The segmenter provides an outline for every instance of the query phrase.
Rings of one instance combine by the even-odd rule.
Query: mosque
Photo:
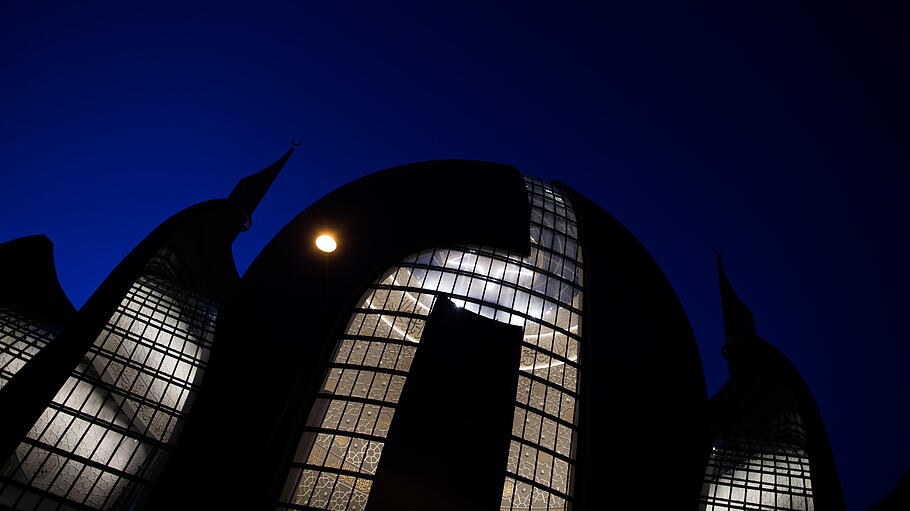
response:
[[[735,293],[717,257],[730,381],[710,400],[693,332],[675,291],[654,260],[633,235],[603,209],[566,184],[525,176],[509,165],[475,161],[428,161],[387,169],[349,183],[307,207],[269,242],[242,277],[236,272],[231,251],[233,240],[253,226],[254,211],[293,152],[293,147],[274,164],[241,180],[229,197],[200,203],[169,217],[126,256],[80,310],[73,309],[56,278],[51,241],[40,235],[0,243],[0,506],[18,510],[149,509],[516,510],[685,509],[844,510],[843,494],[822,419],[802,376],[772,344],[758,336],[752,314]]]

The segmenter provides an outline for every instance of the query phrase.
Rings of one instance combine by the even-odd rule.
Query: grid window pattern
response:
[[[51,341],[56,337],[60,330],[58,326],[42,320],[35,316],[23,312],[11,307],[0,306],[0,388],[4,387],[7,382],[33,357]]]
[[[699,509],[706,511],[735,510],[756,510],[779,511],[787,510],[814,511],[814,505],[808,455],[805,450],[784,442],[762,441],[717,437],[710,456],[703,484]]]
[[[143,276],[135,282],[85,356],[10,458],[3,464],[0,482],[0,504],[16,509],[129,509],[155,479],[179,433],[179,428],[185,419],[210,354],[217,311],[216,305],[159,277]]]
[[[515,368],[518,383],[508,464],[505,468],[501,510],[562,510],[571,502],[571,476],[574,464],[575,417],[581,334],[583,263],[577,237],[577,223],[572,206],[560,191],[535,178],[524,177],[531,208],[531,256],[480,246],[459,246],[426,250],[407,257],[371,285],[351,315],[345,334],[340,339],[295,456],[278,509],[307,509],[360,510],[365,507],[387,433],[429,314],[441,293],[453,297],[455,304],[482,316],[524,328],[520,367]]]

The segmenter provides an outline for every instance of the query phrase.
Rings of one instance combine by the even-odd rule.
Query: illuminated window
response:
[[[93,508],[130,508],[156,478],[174,442],[196,392],[212,346],[217,308],[212,302],[190,293],[160,277],[144,276],[135,282],[85,356],[10,458],[3,465],[0,486],[0,503],[18,509],[57,509],[60,502],[74,503]]]
[[[713,445],[703,484],[699,509],[709,511],[753,509],[757,510],[780,511],[790,510],[813,511],[814,505],[808,455],[805,450],[785,442],[763,441],[718,437]]]
[[[583,266],[577,238],[577,222],[571,205],[563,193],[538,179],[524,177],[531,208],[530,240],[532,253],[527,257],[499,249],[475,246],[458,246],[425,250],[405,258],[378,278],[368,289],[352,313],[344,336],[340,339],[292,464],[279,507],[363,510],[365,506],[398,401],[420,341],[426,319],[440,293],[456,296],[455,304],[483,316],[524,328],[521,364],[514,369],[518,382],[509,461],[503,472],[502,509],[565,509],[572,493],[570,482],[574,464],[573,451],[581,327]]]
[[[10,307],[0,307],[0,388],[4,387],[7,382],[32,358],[52,340],[59,332],[59,328],[37,317]]]

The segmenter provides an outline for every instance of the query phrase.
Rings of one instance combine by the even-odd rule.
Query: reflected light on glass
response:
[[[335,251],[337,247],[337,243],[331,236],[327,235],[321,235],[316,238],[315,243],[318,249],[324,252],[329,253]]]

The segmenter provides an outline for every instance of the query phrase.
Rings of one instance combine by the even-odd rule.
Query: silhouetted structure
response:
[[[768,342],[756,335],[753,315],[732,289],[718,255],[717,259],[726,342],[721,352],[728,361],[730,376],[728,383],[709,401],[708,423],[714,440],[702,490],[701,509],[764,509],[773,510],[846,509],[829,442],[820,415],[807,385],[792,364]]]
[[[265,248],[241,279],[234,270],[230,247],[292,151],[270,167],[241,181],[228,198],[195,205],[167,220],[128,255],[77,314],[56,285],[49,250],[42,261],[42,286],[4,285],[0,306],[36,312],[46,325],[28,356],[19,356],[0,393],[1,504],[18,509],[173,509],[178,508],[269,509],[485,509],[634,509],[739,508],[786,509],[843,508],[839,485],[822,424],[804,382],[781,355],[755,335],[750,315],[720,272],[732,381],[708,403],[700,359],[688,320],[669,282],[641,244],[611,216],[570,187],[525,176],[507,165],[468,161],[434,161],[396,167],[364,177],[329,194],[299,214]],[[50,243],[36,237],[0,245],[0,263],[24,257],[25,247]],[[777,455],[800,467],[786,484],[762,479],[767,471],[778,477]],[[329,232],[339,243],[335,253],[318,251],[312,240]],[[4,326],[3,349],[20,341],[24,327]]]
[[[910,509],[910,470],[907,469],[893,490],[874,506],[870,507],[868,511],[897,511]]]
[[[5,301],[15,306],[21,303],[55,321],[56,338],[47,334],[42,347],[0,390],[0,408],[5,412],[0,425],[0,457],[3,461],[0,504],[18,509],[128,509],[144,501],[177,445],[180,433],[189,416],[208,364],[220,305],[232,297],[239,280],[229,247],[237,234],[249,224],[250,215],[270,182],[289,157],[293,149],[271,167],[242,181],[228,199],[209,201],[187,209],[170,218],[138,245],[100,286],[77,315],[68,313],[53,271],[49,241],[42,260],[40,288],[49,290],[43,301],[25,293],[17,303],[14,296]],[[5,244],[7,256],[27,260],[37,242],[32,237]],[[28,276],[17,281],[4,280],[4,299],[17,289],[28,289]]]
[[[66,297],[57,279],[53,256],[53,245],[47,237],[40,235],[26,237],[0,244],[0,330],[0,389],[4,386],[25,364],[55,338],[64,324],[75,314],[75,309]]]

